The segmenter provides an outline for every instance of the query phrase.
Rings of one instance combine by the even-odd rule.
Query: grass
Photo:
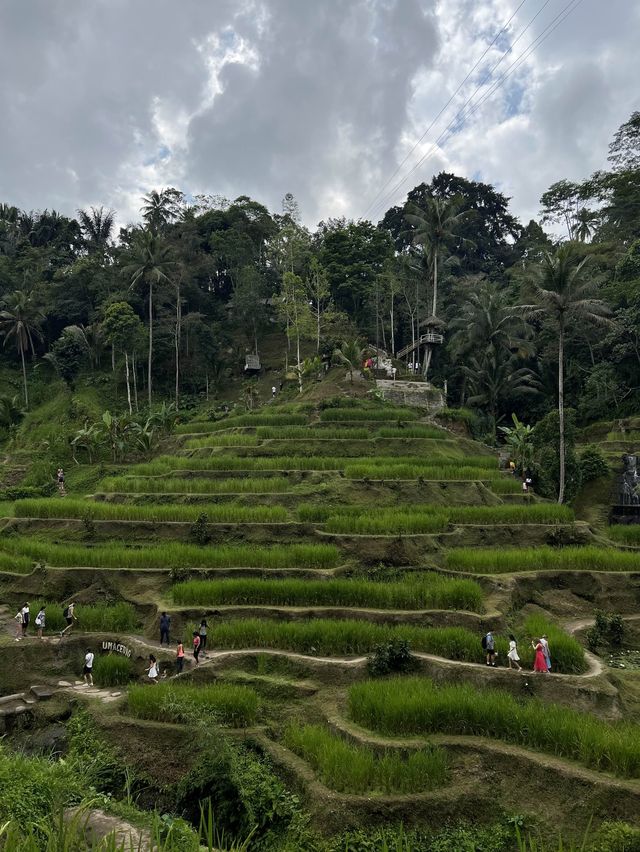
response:
[[[76,626],[80,631],[95,632],[112,632],[116,633],[133,631],[138,623],[134,608],[126,602],[120,602],[113,604],[93,604],[89,605],[77,604],[75,610],[75,614],[78,619]],[[40,606],[45,605],[46,621],[45,632],[60,630],[67,625],[62,613],[67,604],[55,603],[48,601],[37,601],[31,608],[33,614],[31,621],[32,626]]]
[[[380,755],[367,746],[351,744],[319,725],[289,725],[285,731],[283,739],[285,745],[309,763],[327,786],[339,792],[357,794],[372,793],[397,794],[422,792],[443,786],[446,778],[446,757],[444,751],[437,747],[427,747],[404,756],[391,749]]]
[[[210,632],[212,646],[225,649],[268,648],[308,654],[332,656],[368,655],[378,645],[392,641],[407,641],[412,649],[448,659],[471,663],[481,663],[485,660],[480,636],[466,629],[457,627],[423,627],[405,624],[396,625],[376,624],[360,620],[315,619],[303,622],[288,622],[265,619],[239,619],[216,625]],[[499,660],[505,660],[509,642],[502,637],[495,637]],[[533,659],[533,649],[523,647],[521,655],[525,663]],[[561,671],[561,661],[558,657],[556,670]]]
[[[259,707],[259,698],[254,690],[245,686],[226,684],[200,684],[196,686],[188,686],[160,683],[156,685],[131,686],[128,693],[128,708],[133,715],[140,718],[168,722],[188,721],[192,718],[207,717],[215,723],[235,727],[246,727],[255,723]]]
[[[489,486],[492,492],[498,495],[509,494],[518,494],[522,493],[522,483],[520,479],[510,476],[503,475],[502,477],[492,479]]]
[[[301,521],[324,523],[327,531],[343,534],[427,534],[443,531],[451,524],[472,524],[483,525],[508,524],[552,524],[571,523],[574,519],[573,511],[569,507],[550,504],[446,507],[425,505],[412,507],[377,507],[375,511],[363,513],[360,507],[343,508],[338,514],[333,508],[302,504],[297,511]]]
[[[525,571],[560,570],[567,571],[640,571],[640,554],[620,551],[613,548],[601,548],[593,546],[556,548],[542,546],[526,548],[455,548],[446,552],[446,568],[480,574],[495,574]]]
[[[6,572],[18,574],[27,574],[31,572],[33,568],[33,560],[27,556],[0,552],[0,572]]]
[[[283,507],[275,506],[248,507],[232,504],[206,505],[139,505],[108,503],[66,498],[41,498],[20,501],[16,516],[24,518],[59,519],[77,519],[143,521],[161,522],[166,521],[195,521],[203,512],[210,523],[266,523],[283,522],[288,519],[288,513]]]
[[[148,494],[235,494],[281,493],[291,489],[292,485],[290,479],[283,477],[237,477],[225,479],[191,478],[166,476],[162,477],[136,477],[122,476],[107,478],[101,483],[101,491],[106,492]]]
[[[230,434],[224,434],[212,435],[201,438],[190,438],[183,444],[187,449],[194,449],[208,447],[254,447],[258,445],[258,438],[254,435],[232,433]]]
[[[256,432],[257,437],[261,439],[316,439],[341,440],[366,439],[371,437],[370,430],[362,427],[340,428],[329,426],[316,428],[305,426],[293,426],[271,427],[257,427]]]
[[[419,479],[441,481],[493,481],[501,478],[502,474],[497,467],[493,468],[472,466],[469,456],[463,459],[452,459],[436,458],[432,462],[413,459],[374,459],[357,462],[345,458],[344,470],[346,477],[353,479],[392,480],[415,480]]]
[[[387,438],[391,439],[398,438],[406,438],[410,439],[417,438],[449,439],[450,437],[446,431],[434,426],[417,424],[416,425],[397,427],[383,427],[376,430],[375,436],[379,438]]]
[[[418,419],[421,415],[418,411],[410,409],[396,408],[391,407],[387,408],[361,408],[342,407],[338,408],[328,408],[321,411],[320,416],[321,421],[328,422],[365,421],[371,422],[398,421],[410,421]]]
[[[3,549],[13,555],[28,557],[32,560],[59,567],[90,567],[132,570],[157,569],[208,569],[242,567],[270,569],[327,569],[337,567],[341,554],[336,546],[328,544],[305,544],[260,546],[244,545],[199,546],[170,542],[154,546],[135,548],[114,543],[92,546],[61,544],[33,538],[9,537],[2,542]]]
[[[320,581],[289,579],[277,580],[193,580],[174,585],[172,592],[176,604],[208,606],[229,605],[330,606],[413,610],[430,608],[478,611],[482,610],[483,594],[481,588],[474,581],[451,579],[432,573],[400,582],[378,582],[363,580],[336,580]]]
[[[590,768],[612,772],[623,777],[640,778],[640,725],[629,723],[606,723],[593,716],[569,708],[534,700],[521,702],[505,691],[487,688],[480,690],[464,684],[449,686],[435,683],[425,678],[410,677],[367,682],[351,686],[348,697],[349,717],[358,724],[386,735],[397,736],[412,736],[439,733],[478,735],[499,739],[549,754],[575,760]]]
[[[13,501],[7,500],[0,500],[0,518],[6,518],[14,516],[13,511]]]
[[[176,429],[177,434],[204,433],[215,432],[235,427],[254,426],[275,426],[304,425],[308,421],[305,414],[249,414],[230,417],[215,421],[194,421],[178,425]]]
[[[607,533],[610,539],[620,543],[632,546],[640,546],[640,525],[636,524],[620,524],[607,527]]]
[[[95,657],[93,668],[93,677],[96,684],[101,687],[122,686],[127,684],[132,678],[134,674],[134,667],[131,660],[127,657],[116,654],[109,654]]]

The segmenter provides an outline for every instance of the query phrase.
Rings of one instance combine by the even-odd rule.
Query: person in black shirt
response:
[[[166,645],[170,645],[170,638],[169,634],[170,628],[170,616],[168,616],[166,612],[162,612],[160,619],[160,644],[166,641]]]

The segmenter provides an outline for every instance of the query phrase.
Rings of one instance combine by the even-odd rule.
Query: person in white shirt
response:
[[[45,627],[45,620],[46,616],[45,612],[45,608],[43,605],[38,612],[35,619],[35,625],[37,629],[37,634],[38,638],[42,639],[43,631]]]
[[[94,658],[94,653],[87,649],[85,656],[85,660],[83,672],[84,680],[89,686],[93,686],[93,682],[92,673]]]
[[[23,638],[27,636],[27,631],[30,619],[30,611],[29,604],[30,603],[26,602],[21,610],[22,620],[22,634]]]

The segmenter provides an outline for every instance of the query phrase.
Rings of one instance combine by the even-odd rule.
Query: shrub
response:
[[[336,606],[350,606],[389,609],[426,609],[430,608],[481,611],[483,595],[479,585],[470,580],[452,579],[432,572],[415,577],[411,575],[401,582],[380,582],[355,579],[309,580],[288,579],[276,580],[254,579],[208,580],[192,580],[173,586],[173,600],[180,605],[214,606],[223,605]]]
[[[201,513],[194,524],[190,527],[190,537],[197,545],[204,546],[208,544],[211,537],[208,531],[208,518],[206,513]]]
[[[131,660],[127,657],[117,654],[107,654],[109,655],[96,656],[93,665],[93,676],[97,685],[101,687],[126,685],[134,675],[134,668]]]
[[[583,484],[609,474],[609,468],[606,460],[600,449],[593,444],[586,447],[580,454],[579,460],[582,480]]]
[[[311,764],[326,785],[340,792],[359,794],[366,793],[379,793],[392,794],[420,792],[440,787],[444,784],[446,776],[446,759],[444,751],[437,747],[428,747],[412,752],[406,757],[391,749],[380,755],[367,746],[351,744],[319,725],[308,725],[298,726],[290,724],[285,731],[283,739],[286,746]]]
[[[385,676],[390,674],[407,673],[416,668],[416,659],[412,656],[409,643],[403,640],[395,639],[375,647],[367,663],[369,673],[373,676]]]
[[[451,685],[436,684],[426,678],[409,677],[367,682],[351,686],[348,697],[349,716],[356,723],[389,736],[422,736],[432,733],[478,735],[500,739],[555,755],[574,759],[589,767],[632,778],[640,778],[640,726],[632,723],[608,723],[573,709],[536,700],[521,703],[505,691],[487,688],[479,690],[465,684]]]
[[[139,718],[170,722],[189,721],[196,714],[199,718],[207,717],[215,723],[237,727],[245,727],[255,722],[259,707],[259,699],[257,693],[248,687],[228,684],[201,684],[197,686],[188,686],[160,683],[155,685],[131,686],[128,693],[128,706],[131,713]]]

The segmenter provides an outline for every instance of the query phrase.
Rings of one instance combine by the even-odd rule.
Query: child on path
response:
[[[88,648],[85,655],[85,659],[83,671],[84,679],[88,686],[93,686],[92,670],[93,666],[94,658],[94,654]]]
[[[75,621],[77,621],[77,617],[75,615],[75,603],[73,600],[63,611],[63,616],[66,622],[66,626],[60,633],[60,639],[69,631],[70,632],[72,628]]]
[[[39,639],[43,639],[43,630],[45,627],[45,608],[43,605],[38,612],[35,619],[35,625],[37,629],[37,635]]]
[[[535,658],[533,672],[539,672],[548,673],[548,670],[544,653],[544,647],[540,641],[541,640],[532,640],[532,646],[535,651]]]
[[[145,670],[148,674],[150,681],[157,684],[159,675],[159,669],[156,658],[153,654],[149,654],[149,667]]]
[[[200,643],[201,642],[199,633],[197,631],[193,631],[193,653],[195,661],[196,666],[199,665],[199,661]]]
[[[519,662],[520,658],[517,651],[517,644],[514,636],[511,633],[509,636],[509,650],[507,656],[509,663],[509,667],[510,669],[514,667],[514,663],[518,671],[523,670]]]
[[[182,673],[184,665],[184,661],[185,655],[183,643],[179,640],[177,643],[176,657],[176,661],[177,673],[180,674]]]

